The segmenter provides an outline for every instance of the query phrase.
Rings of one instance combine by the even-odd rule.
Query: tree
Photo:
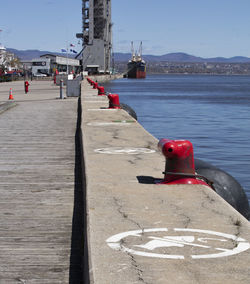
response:
[[[9,62],[11,67],[14,68],[19,69],[21,65],[21,63],[19,58],[14,58]]]

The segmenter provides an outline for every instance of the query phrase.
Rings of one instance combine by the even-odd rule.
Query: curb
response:
[[[5,102],[7,103],[0,104],[0,114],[1,114],[9,109],[14,107],[18,105],[14,102]]]

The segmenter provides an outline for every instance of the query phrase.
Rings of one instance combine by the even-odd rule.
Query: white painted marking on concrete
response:
[[[245,239],[229,234],[208,230],[195,229],[177,228],[170,230],[166,228],[156,228],[152,229],[148,229],[124,232],[113,236],[106,240],[107,243],[112,249],[146,257],[162,258],[167,259],[185,259],[184,255],[180,254],[166,254],[166,248],[175,248],[178,252],[184,249],[191,247],[191,253],[195,247],[198,254],[190,254],[190,258],[195,259],[208,259],[213,258],[226,257],[241,253],[249,249],[250,245]],[[184,233],[188,233],[188,235],[174,235],[162,236],[164,232],[174,233],[179,232]],[[217,247],[219,242],[225,247]],[[204,254],[204,250],[211,252]],[[151,233],[155,233],[152,237]],[[141,245],[137,243],[141,241]],[[164,253],[160,252],[164,249]],[[195,235],[190,235],[191,232]],[[151,252],[155,250],[157,252]],[[211,237],[211,235],[216,237]],[[149,241],[145,240],[149,239]]]
[[[106,103],[106,101],[104,100],[99,100],[89,101],[87,100],[84,102],[89,103]]]
[[[117,111],[121,109],[116,109],[102,108],[104,109],[100,108],[98,109],[88,109],[88,111]]]
[[[108,148],[102,148],[93,150],[97,153],[106,154],[127,154],[131,155],[136,154],[148,154],[153,153],[156,151],[154,150],[149,149],[145,148],[141,148],[127,147],[112,147]]]
[[[75,185],[75,182],[38,182],[40,181],[32,183],[29,182],[28,185],[38,185],[36,184],[45,185]],[[10,182],[12,183],[4,182],[0,182],[0,185],[16,185],[14,184],[21,185],[27,185],[27,181],[26,183],[17,182],[19,183],[15,182]]]
[[[123,122],[95,122],[89,123],[86,125],[93,126],[113,126],[111,125],[120,126],[127,126],[132,124],[130,123],[125,121]]]

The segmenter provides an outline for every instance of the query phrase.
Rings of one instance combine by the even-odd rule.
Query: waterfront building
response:
[[[7,50],[1,43],[0,46],[0,68],[3,73],[7,71],[8,72],[15,70],[17,70],[19,67],[19,62],[13,53],[7,51]]]
[[[62,74],[79,73],[80,71],[80,63],[78,59],[76,59],[69,57],[59,55],[50,53],[49,54],[45,54],[40,56],[40,58],[35,58],[31,60],[28,60],[22,61],[25,70],[31,72],[33,76],[50,76],[57,72],[58,70],[59,74]]]
[[[78,33],[76,37],[82,39],[82,50],[79,56],[81,60],[82,70],[95,73],[110,73],[111,69],[111,60],[112,38],[111,8],[111,0],[82,0],[82,33]]]
[[[0,65],[3,65],[5,59],[6,49],[3,45],[0,44]]]

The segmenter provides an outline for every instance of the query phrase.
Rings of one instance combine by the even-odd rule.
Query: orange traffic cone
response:
[[[9,95],[9,100],[13,100],[14,98],[12,94],[12,88],[10,88]]]

